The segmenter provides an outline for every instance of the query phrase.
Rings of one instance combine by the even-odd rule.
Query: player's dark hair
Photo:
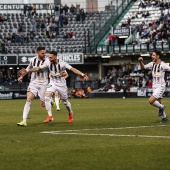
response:
[[[161,51],[156,50],[152,51],[157,54],[155,55],[159,55],[160,58],[162,55]]]
[[[50,54],[54,54],[53,55],[57,56],[57,52],[55,51],[50,51],[49,55]]]
[[[38,48],[37,46],[37,52],[43,50],[45,50],[45,47],[43,47],[39,46]]]

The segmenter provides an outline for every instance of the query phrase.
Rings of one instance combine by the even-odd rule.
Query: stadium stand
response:
[[[53,49],[59,52],[83,52],[84,45],[88,43],[88,40],[84,38],[87,36],[91,36],[92,32],[93,25],[100,20],[106,20],[108,16],[108,12],[104,11],[98,12],[100,11],[89,12],[85,14],[83,10],[84,9],[80,9],[80,16],[76,13],[71,12],[67,13],[60,13],[60,15],[55,15],[47,13],[37,13],[37,15],[30,16],[25,18],[25,15],[21,13],[2,13],[8,20],[0,24],[1,31],[0,36],[1,39],[5,40],[6,43],[7,53],[35,53],[35,48],[40,45],[48,47],[47,52]]]
[[[117,54],[122,53],[142,52],[146,52],[151,51],[156,48],[162,51],[162,50],[169,51],[169,23],[170,19],[169,14],[169,10],[170,2],[168,1],[153,1],[155,0],[147,1],[139,0],[134,3],[128,11],[125,10],[121,15],[120,19],[118,19],[116,23],[113,24],[113,32],[112,30],[108,32],[98,45],[98,50],[97,48],[98,53],[111,53],[113,52]],[[108,41],[108,37],[110,32],[117,33],[116,30],[120,31],[122,28],[126,30],[130,30],[128,36],[126,36],[127,38],[120,42],[118,40],[121,35],[119,36],[118,34],[118,38],[114,45],[114,48],[110,47],[106,49],[106,44],[107,46],[109,45]],[[122,36],[124,35],[122,32]]]

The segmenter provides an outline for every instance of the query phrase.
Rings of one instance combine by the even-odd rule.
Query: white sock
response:
[[[152,105],[160,109],[160,108],[164,108],[162,107],[164,106],[157,101],[155,101]]]
[[[162,117],[165,118],[166,118],[166,115],[164,110]]]
[[[50,96],[45,96],[45,107],[49,116],[52,116],[51,105],[51,100]]]
[[[59,109],[59,97],[57,96],[55,96],[55,101],[57,109]]]
[[[73,112],[71,107],[71,103],[67,100],[63,101],[63,102],[70,114],[71,113]]]
[[[23,114],[23,120],[26,124],[27,121],[27,119],[30,109],[31,101],[27,100],[24,107]]]

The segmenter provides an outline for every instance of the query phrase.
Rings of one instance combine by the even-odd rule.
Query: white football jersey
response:
[[[48,68],[50,73],[50,82],[56,84],[54,85],[61,86],[66,85],[66,81],[64,77],[61,77],[60,72],[62,71],[66,71],[66,69],[70,70],[72,67],[72,66],[62,60],[58,60],[58,64],[54,64],[52,63],[48,60],[46,60],[43,65],[39,66],[42,70]]]
[[[31,74],[31,78],[30,82],[33,83],[38,84],[47,85],[49,81],[49,73],[48,69],[45,69],[39,72],[32,72]],[[49,59],[45,58],[43,59],[45,60],[40,60],[39,61],[38,56],[34,56],[36,57],[31,58],[30,62],[27,68],[25,69],[28,71],[33,68],[38,67],[39,67],[44,64],[45,61]]]
[[[165,71],[170,71],[170,66],[169,66],[164,62],[162,61],[158,64],[154,63],[156,62],[151,62],[145,65],[144,68],[146,69],[150,69],[152,72],[153,82],[153,86],[158,86],[162,85],[160,86],[165,86],[165,80],[164,75],[165,77]]]

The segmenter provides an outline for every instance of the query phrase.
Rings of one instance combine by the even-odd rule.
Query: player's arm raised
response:
[[[79,75],[85,78],[85,80],[88,80],[89,79],[88,76],[75,68],[71,68],[71,71],[74,72],[74,73]]]
[[[139,57],[138,60],[142,69],[143,69],[145,65],[144,66],[143,59],[142,57]]]

